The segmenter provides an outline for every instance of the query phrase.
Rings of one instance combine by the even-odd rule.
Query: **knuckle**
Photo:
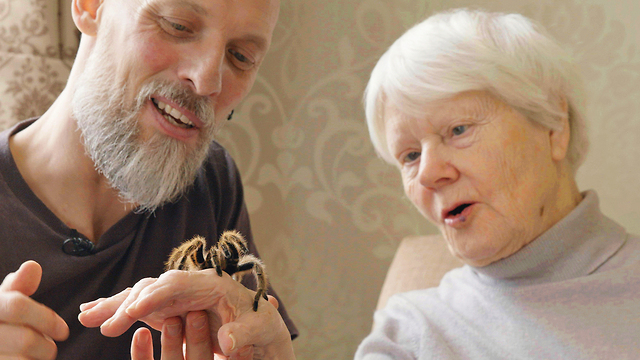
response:
[[[11,319],[20,319],[30,312],[29,311],[30,305],[27,297],[17,292],[10,292],[5,295],[4,304],[4,310],[9,314]]]
[[[145,278],[141,279],[139,283],[146,285],[154,283],[157,280],[153,278],[148,277],[150,278]]]
[[[155,279],[151,278],[144,278],[140,280],[134,285],[134,289],[136,288],[145,287],[155,282]]]
[[[31,329],[22,327],[16,334],[15,346],[19,354],[23,355],[29,359],[33,359],[33,358],[54,360],[57,355],[57,348],[53,341],[45,339],[41,334]]]
[[[15,344],[14,344],[17,350],[20,354],[28,354],[37,348],[43,345],[39,341],[43,340],[36,332],[30,329],[22,327],[16,334]]]
[[[158,279],[159,280],[171,282],[176,281],[178,281],[183,277],[185,272],[180,270],[169,270],[161,275]]]

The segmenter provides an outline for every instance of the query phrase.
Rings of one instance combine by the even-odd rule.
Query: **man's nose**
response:
[[[222,76],[225,64],[226,50],[223,47],[219,48],[210,48],[207,50],[185,58],[186,65],[181,75],[184,80],[188,82],[196,94],[203,96],[214,96],[221,92],[222,86]]]
[[[420,159],[419,178],[421,185],[432,190],[437,190],[456,181],[459,177],[459,172],[455,166],[451,163],[450,159],[445,150],[438,146],[424,145]]]

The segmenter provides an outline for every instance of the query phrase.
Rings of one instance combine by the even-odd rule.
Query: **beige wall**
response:
[[[598,189],[604,212],[625,225],[631,232],[640,233],[640,192],[638,188],[640,174],[640,58],[640,2],[636,0],[432,0],[282,0],[282,12],[272,48],[251,94],[237,110],[234,119],[224,130],[221,140],[235,157],[243,175],[256,239],[274,282],[302,333],[295,343],[298,359],[350,359],[359,341],[369,332],[373,311],[384,275],[399,240],[406,235],[433,233],[434,229],[421,218],[404,198],[396,171],[376,158],[369,143],[361,105],[361,95],[370,72],[378,57],[405,29],[434,11],[463,6],[520,12],[544,23],[575,56],[585,75],[591,97],[588,116],[592,146],[588,160],[578,174],[579,187]],[[59,25],[52,16],[58,10],[54,0],[27,2],[40,11],[20,12],[25,0],[0,0],[0,125],[10,123],[50,104],[69,71],[56,47],[58,43],[73,44],[72,36],[46,36]],[[69,8],[66,3],[60,7],[63,13]],[[45,32],[45,21],[52,21]]]

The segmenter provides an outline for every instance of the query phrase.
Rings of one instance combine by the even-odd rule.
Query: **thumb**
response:
[[[268,299],[269,303],[271,303],[277,310],[279,307],[279,303],[277,299],[273,296],[272,295],[268,295]]]
[[[0,291],[18,291],[29,297],[34,294],[39,286],[42,274],[42,268],[38,263],[32,260],[30,260],[23,263],[17,271],[7,275],[0,286]]]

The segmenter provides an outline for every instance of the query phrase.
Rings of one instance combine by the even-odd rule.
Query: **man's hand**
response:
[[[162,345],[162,360],[210,360],[214,359],[213,346],[209,330],[207,313],[203,311],[189,313],[186,318],[186,324],[184,328],[184,338],[183,335],[183,326],[181,318],[177,317],[167,319],[163,325],[161,341]],[[131,347],[131,360],[153,360],[153,347],[151,335],[149,330],[145,328],[139,328],[134,335]],[[183,347],[183,337],[185,346]]]
[[[252,310],[253,300],[255,293],[235,281],[224,272],[222,278],[211,269],[199,271],[170,271],[155,279],[143,279],[132,288],[106,299],[101,299],[82,305],[79,318],[82,324],[89,327],[101,326],[102,333],[107,336],[119,336],[138,320],[143,321],[156,330],[163,330],[166,320],[176,317],[186,318],[189,313],[204,310],[207,315],[211,343],[216,354],[229,356],[233,359],[252,359],[254,355],[259,356],[264,359],[295,359],[289,333],[277,309],[277,301],[271,296],[268,301],[260,300],[257,313]],[[144,329],[139,336],[144,337]]]
[[[69,334],[69,328],[63,319],[52,310],[30,298],[37,289],[41,281],[42,269],[39,264],[34,261],[27,261],[14,273],[8,274],[0,286],[0,358],[55,359],[58,350],[53,340],[61,341],[66,339]]]

